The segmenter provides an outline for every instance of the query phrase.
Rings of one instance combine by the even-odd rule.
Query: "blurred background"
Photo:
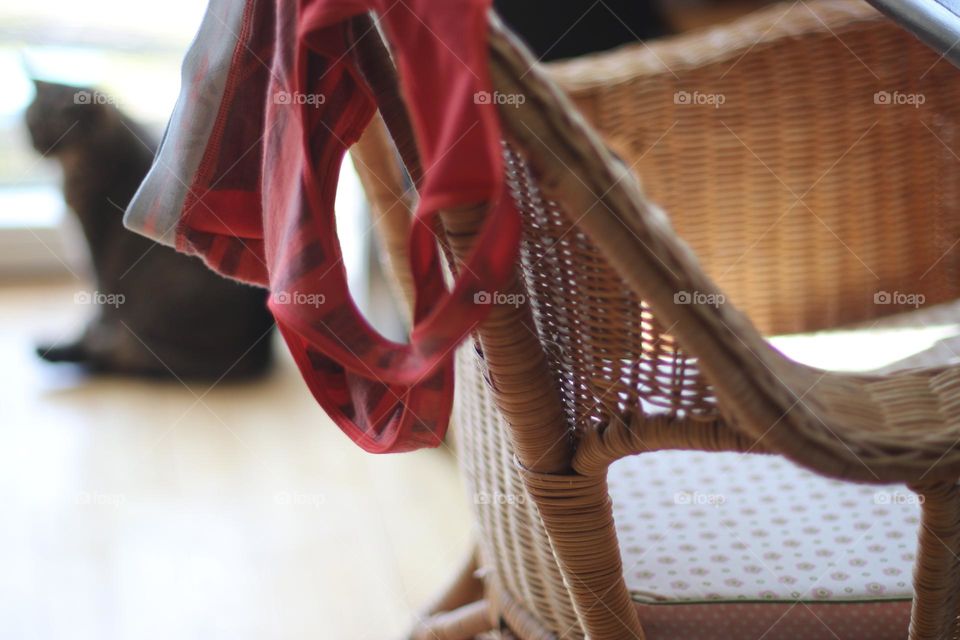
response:
[[[72,639],[153,638],[302,638],[351,639],[397,637],[453,570],[469,544],[469,503],[461,488],[451,448],[382,458],[365,455],[335,428],[317,406],[281,347],[276,364],[263,379],[227,384],[90,375],[79,368],[42,362],[33,351],[37,340],[60,341],[73,336],[92,311],[75,297],[93,286],[86,247],[61,194],[59,166],[34,152],[22,120],[35,91],[27,70],[42,80],[94,87],[111,95],[122,110],[159,137],[179,91],[179,64],[206,7],[200,0],[166,0],[160,3],[113,0],[18,2],[0,0],[0,506],[0,638]],[[380,273],[367,207],[348,162],[338,192],[338,223],[352,289],[378,328],[397,334],[401,325]],[[668,2],[670,21],[676,31],[695,28],[743,13],[759,2]]]

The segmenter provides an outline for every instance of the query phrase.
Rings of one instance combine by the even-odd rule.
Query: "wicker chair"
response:
[[[494,18],[489,59],[496,90],[526,99],[500,107],[508,182],[524,218],[523,244],[510,304],[499,304],[458,358],[458,454],[475,507],[479,551],[416,629],[414,638],[465,639],[488,633],[525,639],[904,637],[928,639],[957,637],[960,599],[960,448],[960,368],[947,365],[942,347],[908,363],[925,367],[868,374],[829,372],[794,362],[772,347],[762,334],[817,330],[849,322],[902,324],[955,321],[960,311],[948,304],[882,320],[901,308],[883,298],[889,292],[923,295],[928,304],[958,298],[957,193],[960,74],[859,0],[824,0],[776,7],[724,27],[541,69]],[[371,32],[357,28],[356,55],[382,111],[354,153],[405,292],[402,234],[410,204],[392,143],[416,185],[423,173],[386,51]],[[838,569],[832,536],[852,514],[875,519],[887,537],[876,544],[884,579],[834,594],[815,582],[750,593],[736,571],[810,553],[808,570],[838,576],[865,568],[853,558]],[[770,484],[804,491],[804,502],[782,510],[769,501],[750,511],[696,513],[697,494],[676,477],[706,469],[725,492],[770,492]],[[479,208],[444,212],[439,234],[452,270],[466,253],[485,212]],[[684,550],[685,528],[698,518],[712,524],[741,555],[715,559],[716,531]],[[704,562],[698,567],[666,554],[662,567],[638,573],[647,555],[671,544]],[[774,547],[749,543],[770,534],[754,523],[765,518],[795,534]],[[684,582],[716,574],[716,591],[683,596]],[[885,91],[926,97],[920,109],[874,96]],[[760,573],[793,579],[778,567],[760,567]],[[915,566],[912,584],[899,574],[904,563]],[[904,530],[919,532],[916,557]],[[905,483],[916,493],[899,494],[889,483]],[[668,208],[679,235],[653,201]],[[877,495],[900,496],[880,506]]]

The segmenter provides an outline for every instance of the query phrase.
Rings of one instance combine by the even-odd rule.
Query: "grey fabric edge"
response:
[[[933,0],[867,0],[870,4],[901,25],[956,66],[960,67],[960,17],[945,6]]]
[[[124,216],[124,225],[129,229],[169,246],[175,246],[177,226],[190,185],[202,160],[220,108],[232,59],[239,40],[239,34],[248,0],[210,0],[198,31],[185,55],[181,70],[180,92],[152,166],[128,206]],[[199,86],[205,88],[201,95],[191,95]],[[206,74],[201,76],[201,68],[206,68]]]

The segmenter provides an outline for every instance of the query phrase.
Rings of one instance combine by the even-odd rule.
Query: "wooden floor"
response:
[[[0,285],[0,598],[0,638],[58,640],[109,639],[353,640],[398,638],[450,572],[468,545],[469,527],[466,503],[451,452],[439,450],[384,458],[366,455],[340,434],[317,407],[286,357],[267,380],[254,385],[187,388],[176,382],[162,384],[116,379],[89,379],[72,370],[39,362],[31,352],[34,338],[69,335],[89,309],[72,301],[80,286],[71,282],[25,286]]]

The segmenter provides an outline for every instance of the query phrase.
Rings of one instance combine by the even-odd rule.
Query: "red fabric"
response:
[[[240,35],[213,130],[181,213],[176,240],[180,250],[201,255],[210,267],[232,277],[270,287],[270,307],[305,380],[317,400],[348,436],[370,452],[394,452],[439,445],[447,428],[453,393],[453,352],[491,308],[474,302],[477,292],[498,290],[513,272],[519,237],[519,217],[503,188],[498,121],[493,104],[475,104],[474,93],[491,90],[486,61],[487,0],[248,0]],[[380,335],[363,319],[350,295],[335,228],[334,203],[339,169],[347,148],[358,139],[376,108],[348,54],[344,20],[374,10],[392,44],[426,173],[410,240],[411,267],[416,285],[415,324],[408,344],[393,343]],[[438,209],[479,202],[493,203],[475,249],[450,292],[445,287],[431,221]]]

